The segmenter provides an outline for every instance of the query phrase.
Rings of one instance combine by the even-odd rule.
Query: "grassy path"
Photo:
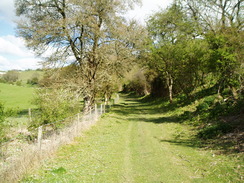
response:
[[[127,98],[124,102],[114,107],[111,112],[103,116],[96,126],[95,126],[72,144],[61,148],[54,158],[45,162],[43,166],[38,170],[34,171],[23,179],[22,182],[53,182],[58,183],[81,182],[88,183],[92,182],[97,183],[161,183],[216,182],[241,182],[240,177],[241,165],[237,163],[241,161],[236,158],[232,158],[221,155],[216,156],[213,152],[200,149],[194,139],[191,139],[189,133],[192,133],[188,127],[178,123],[174,113],[169,112],[165,112],[149,103],[141,103],[139,100]]]

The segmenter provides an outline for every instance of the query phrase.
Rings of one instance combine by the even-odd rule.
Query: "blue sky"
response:
[[[40,62],[41,64],[41,59],[36,57],[32,52],[25,47],[25,43],[23,39],[19,37],[16,37],[15,31],[16,25],[14,22],[18,19],[15,15],[14,4],[14,0],[0,0],[0,71],[3,71],[15,69],[21,70],[32,69],[36,69],[41,67]],[[131,18],[137,19],[139,22],[144,23],[144,19],[148,16],[153,12],[161,8],[165,8],[174,0],[142,0],[143,6],[139,7],[135,7],[134,10],[129,12],[127,16]]]
[[[0,71],[3,71],[15,69],[21,70],[30,69],[35,69],[39,67],[38,63],[41,59],[36,58],[32,52],[25,47],[25,43],[23,39],[19,37],[16,37],[15,31],[16,25],[14,22],[18,19],[15,15],[14,4],[14,0],[0,0]]]

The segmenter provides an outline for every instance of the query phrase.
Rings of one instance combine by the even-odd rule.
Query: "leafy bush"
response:
[[[197,107],[197,111],[199,112],[203,111],[207,111],[209,108],[209,107],[208,103],[204,102],[200,103]]]
[[[2,103],[0,103],[0,140],[1,138],[0,142],[1,144],[1,141],[5,135],[4,126],[3,121],[4,123],[5,118],[4,109],[4,107]]]
[[[28,79],[27,82],[27,84],[33,85],[37,85],[39,81],[38,77],[33,77],[32,79]]]
[[[8,117],[11,113],[5,110],[5,108],[3,104],[3,103],[0,102],[0,144],[6,140],[6,131],[7,125],[5,123],[6,117]]]
[[[204,99],[204,103],[209,104],[207,105],[212,106],[213,105],[216,98],[215,96],[209,96]]]
[[[185,120],[192,118],[191,117],[191,112],[189,111],[184,111],[184,112],[180,117]]]
[[[218,123],[216,124],[212,124],[205,127],[199,131],[197,136],[203,139],[209,139],[214,138],[218,136],[228,132],[232,130],[232,126],[228,125],[230,124],[224,123]]]
[[[6,83],[6,80],[1,77],[0,78],[0,83]]]
[[[79,100],[73,96],[71,91],[63,89],[38,89],[36,93],[36,97],[34,101],[34,103],[38,106],[39,110],[37,111],[39,111],[34,118],[34,119],[30,127],[36,127],[45,124],[53,123],[63,119],[75,113],[78,113],[79,109]],[[59,126],[59,122],[54,125]]]
[[[19,79],[16,83],[17,86],[21,86],[22,85],[22,81],[20,80]]]
[[[210,112],[210,117],[213,118],[226,115],[230,115],[232,114],[234,115],[240,113],[244,110],[244,101],[241,97],[239,100],[228,99],[227,101],[217,102],[213,105],[212,110]]]
[[[5,75],[4,73],[3,78],[5,81],[10,83],[11,82],[12,83],[17,81],[19,77],[19,73],[20,72],[16,71],[12,70],[14,71],[8,71]]]

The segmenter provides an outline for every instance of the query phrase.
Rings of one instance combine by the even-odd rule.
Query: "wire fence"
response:
[[[6,183],[11,181],[11,183],[16,182],[32,168],[38,166],[41,161],[49,157],[62,145],[68,144],[73,141],[75,137],[81,136],[84,131],[88,129],[93,125],[94,125],[101,115],[109,111],[113,104],[119,100],[119,95],[111,102],[104,104],[95,105],[93,109],[88,112],[87,114],[79,113],[73,116],[67,118],[58,123],[63,124],[63,127],[56,128],[55,125],[57,122],[45,125],[39,126],[36,130],[37,137],[31,142],[26,139],[20,142],[17,138],[9,140],[9,141],[1,145],[0,153],[0,182]]]

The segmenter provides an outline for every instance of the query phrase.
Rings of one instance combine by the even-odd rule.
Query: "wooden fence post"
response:
[[[29,120],[30,124],[32,121],[32,117],[31,108],[28,109]]]
[[[92,118],[92,109],[90,107],[89,114],[89,124],[91,124],[93,119]]]
[[[38,148],[41,149],[42,137],[42,126],[38,127]]]
[[[80,114],[78,112],[77,117],[76,130],[76,136],[78,133],[80,122]]]
[[[118,103],[119,99],[119,94],[116,94],[116,103]]]
[[[101,104],[100,107],[100,114],[103,114],[103,104]]]
[[[77,114],[77,120],[79,124],[80,121],[80,113]]]
[[[97,120],[97,104],[95,104],[95,120]]]

